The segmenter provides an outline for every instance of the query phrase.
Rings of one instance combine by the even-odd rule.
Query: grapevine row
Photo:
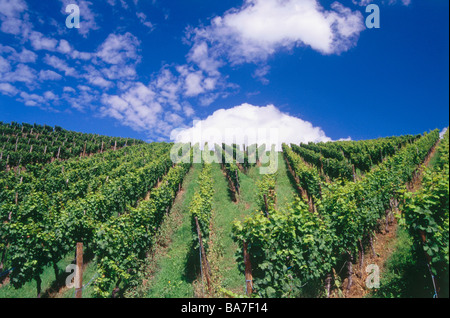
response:
[[[0,144],[2,144],[0,151],[0,171],[20,165],[24,167],[31,164],[42,163],[47,163],[54,159],[67,159],[79,156],[87,155],[111,149],[116,149],[127,146],[144,143],[141,141],[129,138],[109,137],[68,131],[56,126],[55,127],[15,123],[7,124],[0,122]]]
[[[7,246],[10,265],[18,269],[11,274],[11,283],[16,287],[20,287],[24,282],[34,279],[38,282],[44,266],[51,263],[55,264],[73,247],[76,242],[84,242],[87,246],[91,243],[98,223],[104,222],[110,218],[115,217],[130,207],[136,205],[137,200],[144,197],[148,190],[154,186],[171,165],[168,151],[169,145],[160,144],[162,152],[160,156],[142,166],[138,165],[124,174],[105,183],[94,192],[86,192],[86,196],[81,196],[71,200],[64,196],[64,191],[55,193],[51,196],[43,192],[33,192],[18,205],[14,205],[16,210],[13,218],[8,218],[8,222],[2,224],[0,235],[11,244]],[[2,205],[2,211],[7,211]]]
[[[97,266],[99,277],[95,283],[96,294],[101,297],[110,297],[111,289],[114,285],[117,289],[121,283],[126,288],[133,279],[139,268],[146,253],[153,243],[154,238],[164,218],[171,206],[186,174],[191,164],[180,164],[170,169],[168,173],[162,180],[160,186],[151,191],[149,199],[140,203],[138,207],[130,209],[128,213],[110,219],[105,222],[93,223],[98,226],[93,238],[93,248],[98,259]]]
[[[215,144],[215,150],[217,157],[221,158],[222,166],[226,174],[229,181],[231,191],[237,195],[239,195],[240,191],[240,174],[239,169],[234,160],[233,156],[226,151],[224,146],[221,147]]]
[[[191,217],[192,230],[195,238],[198,238],[197,225],[196,218],[198,221],[199,227],[201,232],[201,236],[204,240],[204,245],[207,246],[209,236],[212,211],[212,197],[214,192],[213,183],[211,172],[211,164],[204,163],[202,171],[198,179],[198,187],[191,202],[189,209]]]
[[[268,217],[275,208],[275,205],[277,200],[277,196],[275,190],[276,183],[276,179],[275,174],[267,174],[262,177],[262,179],[257,182],[258,194],[257,198],[258,206],[260,210],[265,212]]]
[[[414,244],[413,247],[418,259],[425,259],[433,276],[437,279],[438,285],[442,285],[448,282],[449,260],[449,134],[447,130],[436,150],[436,153],[433,166],[425,169],[423,174],[422,187],[416,193],[406,192],[403,198],[402,211],[403,209],[402,217],[405,225],[413,239]],[[440,286],[436,286],[437,293]]]
[[[292,170],[296,182],[300,187],[302,191],[306,192],[306,196],[310,199],[319,198],[321,197],[321,187],[322,181],[319,173],[317,169],[309,165],[297,154],[288,146],[283,143],[282,148],[284,156],[289,166]]]
[[[294,151],[298,153],[308,162],[323,170],[326,174],[328,170],[330,178],[335,178],[339,176],[351,180],[353,167],[364,173],[369,171],[373,166],[382,162],[384,158],[394,155],[400,149],[408,143],[412,143],[422,135],[405,135],[406,136],[380,138],[372,140],[354,141],[321,142],[317,143],[300,144],[300,147],[296,146]]]
[[[336,267],[340,260],[345,260],[349,266],[348,270],[350,278],[352,271],[351,265],[355,254],[364,248],[376,228],[378,220],[382,219],[391,207],[392,198],[400,195],[400,191],[411,178],[418,165],[423,161],[439,137],[439,131],[433,131],[403,148],[395,155],[387,159],[369,173],[361,180],[339,184],[322,184],[322,194],[316,202],[317,212],[311,212],[306,203],[299,199],[290,207],[277,211],[272,211],[269,219],[259,212],[241,223],[235,222],[233,232],[238,243],[242,246],[244,241],[248,243],[255,280],[255,287],[263,296],[276,297],[288,297],[320,290],[324,279],[330,280],[332,269]],[[290,164],[295,164],[295,157],[285,145],[286,157],[291,157]],[[298,175],[308,168],[303,161],[297,161],[301,166]],[[300,290],[306,284],[310,287]]]

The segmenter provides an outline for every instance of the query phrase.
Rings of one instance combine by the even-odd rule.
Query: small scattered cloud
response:
[[[97,53],[97,55],[100,59],[109,64],[123,64],[131,62],[138,63],[140,60],[140,56],[138,53],[138,49],[140,42],[135,36],[128,32],[124,34],[117,34],[111,33],[107,38],[101,45]]]
[[[27,3],[23,0],[0,0],[0,23],[1,21],[0,30],[5,33],[15,35],[26,34],[30,30],[31,26],[28,20],[27,12],[28,8]]]
[[[15,87],[12,85],[8,83],[0,83],[0,92],[5,95],[10,96],[14,96],[18,94],[19,90]]]
[[[112,117],[118,120],[123,124],[131,127],[136,130],[143,131],[148,131],[150,127],[158,126],[160,123],[161,115],[164,114],[162,106],[155,98],[155,93],[147,86],[141,83],[136,83],[126,91],[119,95],[110,95],[104,94],[102,98],[103,107],[100,110],[103,115]]]
[[[216,59],[216,57],[210,55],[210,50],[206,42],[200,41],[199,43],[195,43],[191,49],[188,55],[187,60],[197,65],[199,69],[205,72],[211,76],[216,76],[221,74],[218,70],[224,63]]]
[[[71,93],[75,93],[77,91],[73,88],[71,87],[67,87],[67,86],[63,88],[63,92]]]
[[[203,84],[203,77],[202,72],[198,71],[199,72],[194,72],[190,73],[186,76],[185,83],[185,94],[190,97],[192,96],[196,96],[204,92],[205,92],[205,90],[202,84]]]
[[[56,96],[53,92],[49,91],[46,91],[43,95],[46,100],[51,101],[55,101],[59,99],[57,95]]]
[[[257,68],[252,75],[255,79],[259,80],[262,84],[266,85],[269,84],[269,80],[266,77],[270,71],[270,66],[266,65],[264,65]]]
[[[37,58],[37,54],[23,47],[21,51],[22,52],[17,52],[13,47],[7,46],[0,44],[0,54],[1,54],[5,57],[12,62],[25,63],[32,63],[36,62]]]
[[[60,71],[64,72],[65,76],[69,76],[76,77],[78,76],[77,72],[75,68],[69,66],[66,61],[56,56],[47,54],[46,55],[43,60],[45,63]]]
[[[39,73],[39,79],[42,81],[46,81],[51,80],[49,81],[61,80],[62,78],[63,77],[59,74],[51,70],[41,70]]]
[[[62,54],[67,54],[71,52],[72,50],[72,48],[68,41],[64,39],[61,39],[57,48],[57,51]]]
[[[148,20],[146,14],[142,12],[136,12],[136,15],[141,23],[145,26],[151,30],[155,29],[154,28],[154,25]]]
[[[378,3],[384,5],[392,5],[399,4],[399,3],[405,6],[409,6],[410,5],[412,0],[352,0],[352,3],[359,6],[368,6],[368,5],[373,3],[376,4]]]
[[[123,9],[128,9],[129,7],[128,3],[124,0],[107,0],[108,4],[112,6],[116,6],[119,2],[120,3]],[[137,4],[137,0],[134,0],[135,5]]]
[[[11,65],[9,61],[1,56],[0,57],[0,73],[6,73],[10,71],[11,69]]]
[[[43,106],[47,103],[46,102],[45,98],[39,95],[35,94],[30,94],[25,92],[21,92],[20,95],[20,99],[26,106],[35,107]]]
[[[32,31],[28,38],[34,50],[40,50],[55,51],[57,47],[58,43],[58,40],[44,36],[41,32],[33,31]]]
[[[2,74],[1,82],[2,81],[12,83],[16,82],[20,82],[32,85],[34,85],[37,77],[37,73],[35,70],[24,64],[18,64],[14,70],[15,71],[10,71]],[[1,61],[0,64],[1,66]]]

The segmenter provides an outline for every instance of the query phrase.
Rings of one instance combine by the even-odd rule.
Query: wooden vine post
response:
[[[364,273],[364,249],[363,244],[361,239],[358,240],[359,244],[359,262],[360,278],[363,277]]]
[[[266,194],[264,194],[263,197],[264,198],[265,210],[267,218],[269,218],[269,208]]]
[[[82,291],[83,271],[83,243],[77,243],[76,254],[76,264],[75,285],[75,290],[76,288],[75,298],[82,298]]]
[[[347,292],[349,292],[351,288],[353,282],[352,281],[353,270],[352,266],[353,260],[353,256],[351,252],[349,251],[347,251],[348,255],[347,267],[348,269],[348,277]]]
[[[439,293],[440,289],[438,285],[432,270],[431,265],[432,260],[430,255],[425,251],[424,247],[427,241],[426,234],[423,230],[419,230],[419,234],[421,238],[422,242],[422,247],[426,261],[427,265],[431,278],[433,285],[434,291],[435,289],[435,293],[434,297],[436,298],[439,298]]]
[[[207,260],[205,251],[202,239],[202,237],[199,225],[197,216],[195,216],[195,219],[197,231],[199,239],[200,248],[201,254],[201,262],[200,266],[204,269],[203,271],[205,274],[206,279],[209,292],[211,292],[211,291],[210,268]]]
[[[332,279],[332,275],[331,273],[327,273],[325,282],[326,284],[327,298],[330,298],[331,292],[331,284],[333,277]]]
[[[235,173],[236,187],[238,188],[236,189],[237,191],[238,196],[240,193],[240,185],[238,180],[239,180],[238,176],[238,172],[236,169]]]
[[[246,286],[247,296],[251,296],[252,292],[253,292],[252,283],[253,280],[252,275],[252,270],[251,266],[250,257],[248,253],[248,247],[247,242],[244,241],[243,244],[244,263],[245,267],[245,274]]]

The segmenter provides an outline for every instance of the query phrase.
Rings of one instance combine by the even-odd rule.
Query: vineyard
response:
[[[129,145],[134,145],[143,142],[135,139],[100,136],[92,134],[86,134],[67,131],[57,126],[53,127],[47,126],[25,124],[20,124],[13,122],[7,125],[0,121],[0,143],[2,147],[0,154],[0,171],[8,170],[20,166],[25,167],[30,164],[44,164],[56,159],[67,159],[79,156],[84,156],[104,151],[108,149],[117,149]]]
[[[57,127],[12,123],[0,123],[0,297],[73,297],[75,292],[83,297],[247,297],[282,298],[311,297],[377,297],[385,284],[381,270],[381,286],[369,287],[366,283],[371,273],[366,269],[374,264],[382,268],[388,257],[379,249],[387,234],[403,231],[410,241],[412,262],[424,285],[417,287],[430,297],[448,297],[449,245],[449,133],[442,134],[437,130],[418,135],[408,135],[370,140],[282,145],[282,152],[270,152],[268,145],[211,145],[202,152],[197,144],[185,154],[187,160],[175,164],[171,159],[172,143],[148,143],[138,140],[72,132]],[[82,246],[83,272],[82,281],[75,289],[67,287],[67,266],[80,261],[78,246]],[[401,285],[387,297],[402,297]],[[192,160],[199,152],[203,159],[199,164]],[[260,173],[264,167],[271,173]]]

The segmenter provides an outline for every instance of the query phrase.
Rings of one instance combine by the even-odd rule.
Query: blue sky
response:
[[[314,0],[229,0],[215,1],[193,0],[106,0],[102,1],[72,0],[0,0],[0,120],[56,125],[71,130],[117,136],[132,137],[150,141],[169,140],[173,131],[188,131],[194,120],[203,120],[204,125],[222,129],[226,127],[277,126],[282,130],[283,141],[305,141],[336,140],[349,137],[355,140],[394,135],[422,133],[431,129],[447,127],[449,114],[449,2],[442,0],[346,0],[336,1]],[[369,29],[365,27],[366,7],[371,2],[380,6],[380,29]],[[65,7],[73,3],[80,7],[80,28],[67,28]]]

